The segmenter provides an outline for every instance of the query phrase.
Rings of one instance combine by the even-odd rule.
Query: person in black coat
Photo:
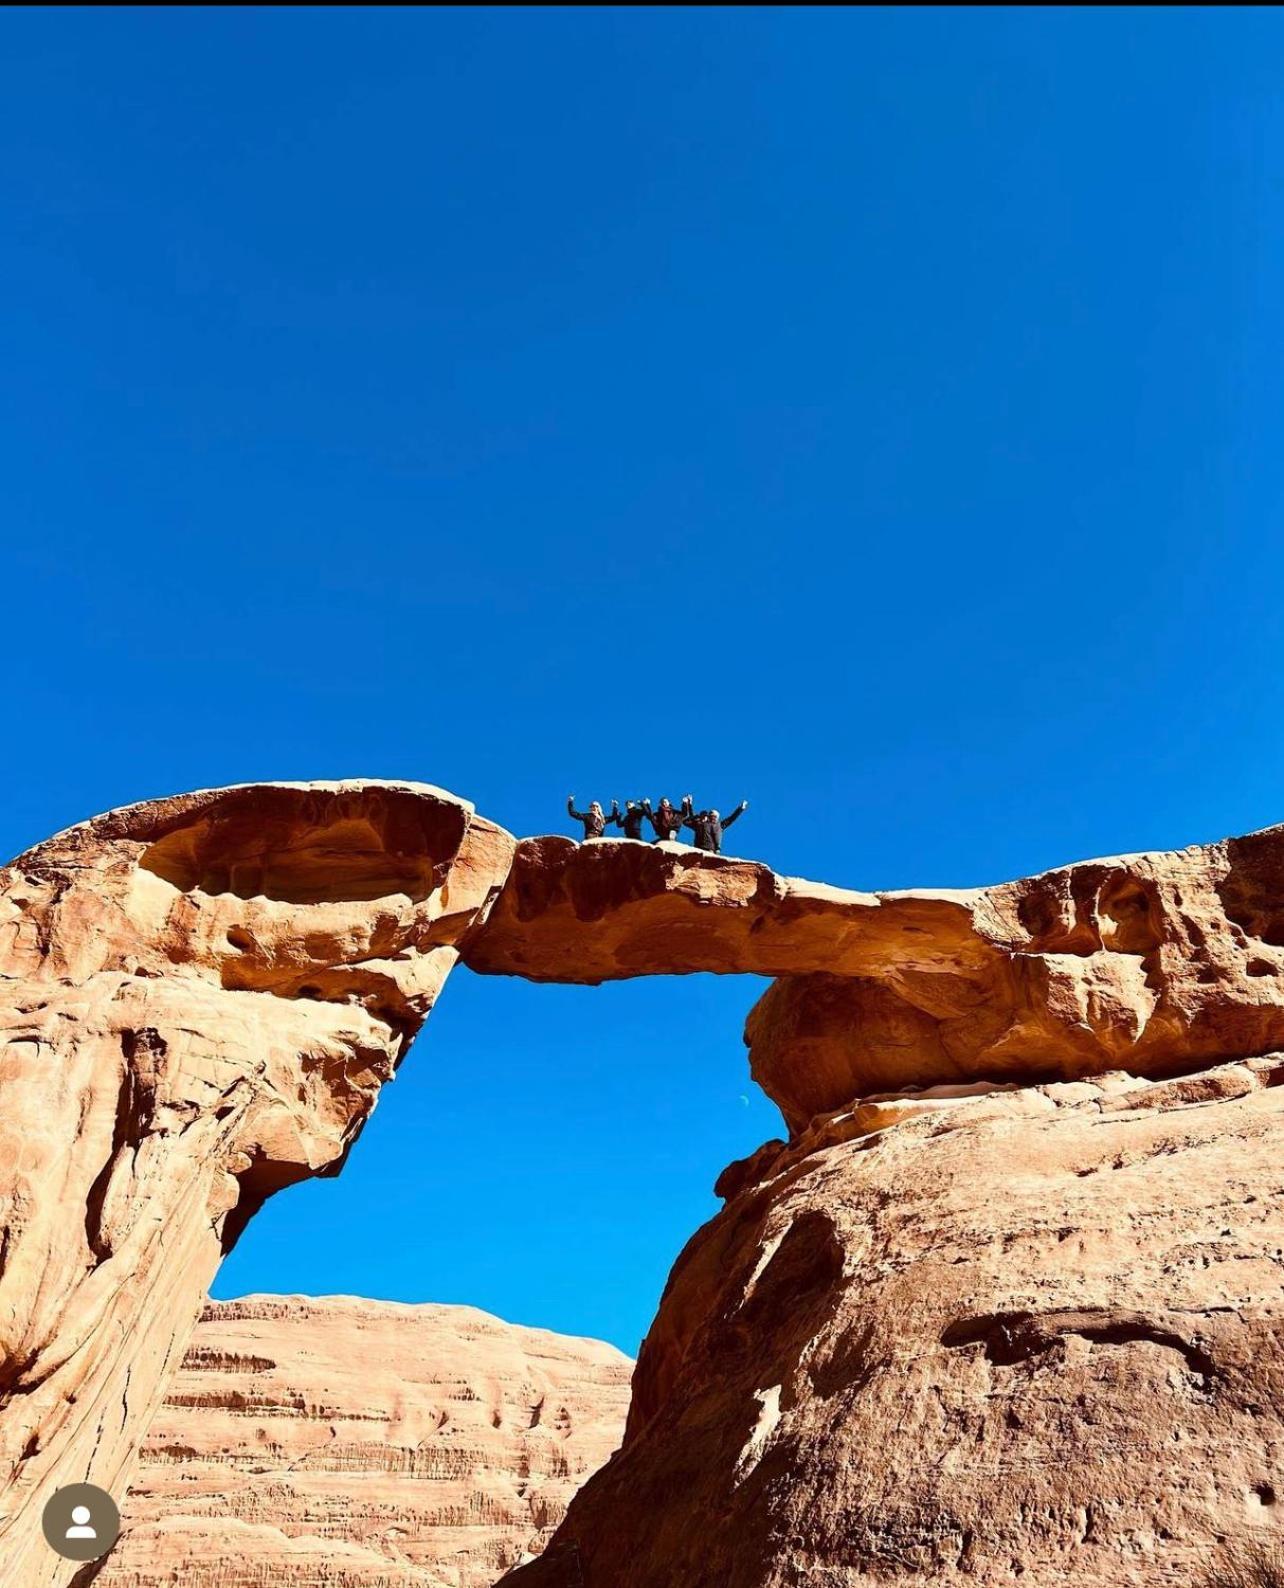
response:
[[[666,796],[661,799],[658,806],[653,811],[649,801],[643,802],[648,817],[654,830],[656,841],[681,841],[681,834],[686,816],[690,814],[691,806],[691,795],[684,798],[681,810],[673,806]]]
[[[616,807],[612,818],[617,826],[623,829],[626,839],[643,840],[643,823],[649,813],[649,803],[645,801],[626,800],[625,811],[621,815]]]
[[[739,818],[748,807],[748,801],[744,800],[723,820],[716,808],[692,813],[684,801],[684,826],[693,830],[695,847],[707,852],[720,853],[724,830]]]
[[[570,795],[567,802],[568,814],[574,819],[584,824],[584,839],[604,837],[608,824],[619,822],[619,812],[618,801],[612,800],[612,812],[609,817],[604,814],[600,802],[591,801],[588,812],[576,811],[574,804],[574,796]]]

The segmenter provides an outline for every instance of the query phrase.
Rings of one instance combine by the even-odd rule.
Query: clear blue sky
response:
[[[865,887],[984,883],[1086,855],[1210,839],[1284,819],[1280,602],[1284,479],[1284,17],[1277,11],[181,11],[8,11],[0,19],[0,345],[8,645],[0,845],[6,854],[100,808],[196,786],[272,777],[405,776],[443,783],[519,833],[565,829],[564,798],[692,791],[709,804],[753,799],[736,844],[787,871]],[[474,1302],[510,1318],[637,1344],[679,1244],[713,1208],[714,1175],[780,1127],[748,1080],[739,1026],[760,985],[705,977],[568,990],[459,974],[339,1180],[289,1192],[263,1213],[222,1272],[217,1293],[290,1289]]]

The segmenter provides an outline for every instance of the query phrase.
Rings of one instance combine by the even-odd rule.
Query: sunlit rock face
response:
[[[1121,1075],[928,1099],[900,1115],[890,1103],[817,1120],[793,1142],[766,1149],[726,1179],[727,1208],[694,1237],[678,1261],[639,1359],[628,1431],[621,1451],[580,1493],[543,1557],[503,1580],[514,1588],[871,1588],[875,1585],[1076,1588],[1205,1588],[1218,1555],[1244,1542],[1278,1536],[1284,1425],[1284,1086],[1284,1055],[1158,1083]]]
[[[578,1487],[617,1448],[623,1431],[633,1362],[610,1345],[507,1324],[468,1307],[402,1305],[357,1299],[258,1296],[208,1305],[147,1437],[126,1507],[125,1531],[94,1588],[417,1588],[489,1588],[506,1569],[538,1553]]]
[[[583,981],[655,967],[754,970],[778,975],[746,1025],[753,1074],[784,1111],[791,1140],[768,1144],[718,1182],[728,1205],[680,1257],[641,1355],[622,1452],[579,1495],[543,1557],[506,1578],[522,1588],[871,1588],[874,1583],[1200,1588],[1226,1550],[1274,1534],[1284,1447],[1284,1211],[1279,1170],[1284,1137],[1284,829],[1217,844],[1075,865],[1019,882],[963,894],[855,896],[769,877],[743,862],[520,847],[510,883],[479,945],[479,967],[545,975],[541,922]],[[698,957],[682,945],[704,930]]]
[[[484,916],[509,867],[513,840],[458,799],[425,785],[362,783],[251,786],[153,802],[101,816],[37,847],[0,872],[0,970],[7,992],[0,1025],[0,1581],[34,1587],[69,1580],[70,1568],[43,1544],[38,1513],[52,1487],[87,1480],[117,1494],[186,1342],[220,1258],[267,1195],[296,1180],[337,1169],[434,1000],[468,931]]]
[[[974,925],[970,893],[867,894],[778,875],[765,865],[676,844],[605,839],[578,843],[560,836],[525,839],[518,845],[508,882],[483,928],[470,940],[465,957],[470,968],[483,973],[519,975],[537,981],[592,983],[641,975],[738,972],[780,977],[826,970],[848,975],[874,974],[895,962],[932,974],[980,966],[990,950]]]
[[[973,1080],[1073,1079],[1118,1069],[1157,1078],[1203,1063],[1270,1052],[1284,1044],[1284,827],[1210,845],[1081,863],[967,896],[973,928],[985,952],[932,970],[911,957],[891,958],[853,974],[834,964],[773,984],[753,1012],[746,1027],[753,1073],[797,1129],[814,1115],[871,1092]]]

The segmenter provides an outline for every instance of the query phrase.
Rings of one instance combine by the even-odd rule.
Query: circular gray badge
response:
[[[46,1503],[42,1517],[44,1535],[51,1548],[65,1558],[76,1561],[91,1561],[105,1555],[115,1544],[120,1532],[120,1516],[115,1502],[107,1492],[91,1484],[75,1484],[58,1489]]]

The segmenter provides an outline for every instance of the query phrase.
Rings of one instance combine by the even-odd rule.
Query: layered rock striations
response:
[[[0,970],[6,993],[0,1042],[0,1581],[36,1588],[72,1575],[40,1537],[40,1511],[52,1487],[85,1480],[117,1493],[175,1367],[222,1255],[261,1201],[285,1184],[337,1169],[457,958],[459,941],[481,920],[507,873],[513,840],[462,801],[424,785],[345,783],[255,786],[162,800],[103,815],[33,849],[0,872]]]
[[[468,1307],[396,1305],[351,1298],[259,1297],[208,1305],[146,1440],[126,1509],[124,1533],[95,1588],[389,1588],[487,1588],[509,1567],[538,1553],[576,1489],[618,1446],[628,1404],[631,1361],[612,1346],[509,1325]]]

